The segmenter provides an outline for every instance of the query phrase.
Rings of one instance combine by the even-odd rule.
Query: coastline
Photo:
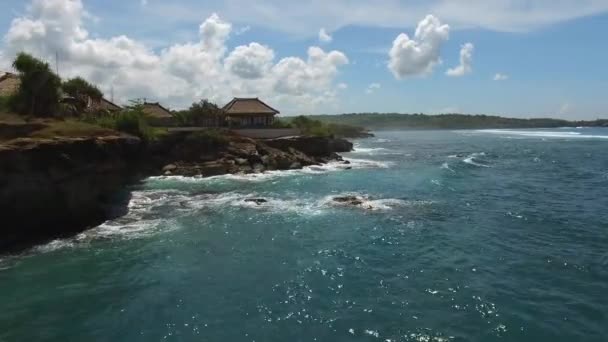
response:
[[[4,227],[0,241],[0,254],[20,252],[37,244],[58,238],[71,236],[125,214],[130,197],[129,187],[149,177],[160,176],[208,177],[230,174],[238,175],[257,174],[278,170],[295,170],[332,162],[344,164],[343,168],[350,168],[338,153],[351,151],[354,144],[344,139],[329,137],[296,137],[281,139],[261,140],[226,134],[221,136],[206,134],[175,133],[153,143],[145,143],[137,137],[118,134],[114,136],[42,139],[19,139],[0,145],[0,205],[3,209]]]

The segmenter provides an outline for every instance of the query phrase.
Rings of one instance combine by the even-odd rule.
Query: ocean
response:
[[[344,155],[352,164],[335,163],[299,170],[250,175],[231,175],[208,178],[156,177],[132,188],[127,214],[71,238],[56,240],[18,255],[0,257],[0,341],[519,341],[608,341],[608,129],[565,129],[377,132],[375,138],[355,140],[356,151]],[[353,206],[334,202],[334,196],[357,196],[361,203]],[[244,202],[245,198],[265,198],[265,203]]]

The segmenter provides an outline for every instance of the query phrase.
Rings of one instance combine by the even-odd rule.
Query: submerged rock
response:
[[[253,203],[255,203],[257,205],[261,205],[268,202],[269,201],[263,198],[247,198],[249,199],[245,199],[244,202]]]
[[[342,204],[352,205],[355,206],[359,206],[363,204],[363,199],[357,196],[339,196],[332,198],[333,201]]]

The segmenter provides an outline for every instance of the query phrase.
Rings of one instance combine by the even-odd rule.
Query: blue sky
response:
[[[55,50],[61,55],[61,74],[65,77],[81,74],[98,84],[107,94],[112,87],[120,100],[137,97],[154,98],[176,109],[205,96],[221,103],[235,96],[258,96],[267,99],[288,114],[311,113],[374,112],[434,113],[447,112],[482,113],[519,117],[561,117],[571,119],[591,119],[608,116],[608,99],[605,95],[608,84],[608,46],[604,43],[608,25],[608,2],[588,0],[554,2],[546,0],[452,0],[408,1],[380,0],[371,5],[359,0],[338,0],[330,4],[320,1],[298,2],[262,0],[253,4],[243,0],[220,1],[100,0],[4,0],[0,6],[0,30],[4,38],[0,48],[0,68],[6,70],[12,55],[22,49],[52,61]],[[470,55],[456,76],[446,76],[446,71],[461,64],[459,56],[464,43],[472,43]],[[428,28],[430,36],[421,39],[414,34],[417,27]],[[321,41],[318,34],[323,27],[332,41]],[[207,23],[208,32],[199,32],[200,23]],[[508,79],[493,80],[499,72]],[[401,32],[408,35],[396,44]],[[321,50],[308,51],[313,45]]]

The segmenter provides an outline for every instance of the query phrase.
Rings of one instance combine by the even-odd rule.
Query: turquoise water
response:
[[[225,176],[207,179],[181,178],[154,178],[133,189],[128,215],[71,238],[55,241],[18,256],[3,257],[0,263],[0,341],[485,341],[606,341],[608,337],[608,129],[556,129],[552,130],[380,132],[377,137],[356,142],[357,150],[347,155],[353,169],[337,164],[303,170],[251,176]],[[345,194],[360,195],[365,204],[355,207],[335,205],[330,197]],[[251,197],[264,197],[270,202],[259,206],[242,200]]]

